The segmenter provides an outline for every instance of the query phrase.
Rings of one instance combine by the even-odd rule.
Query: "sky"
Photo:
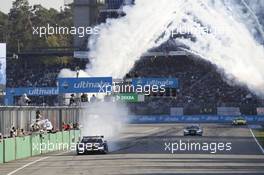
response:
[[[63,7],[64,3],[64,0],[28,0],[30,4],[31,5],[40,4],[46,8],[54,8],[58,10],[60,10],[60,7]],[[5,13],[7,14],[12,6],[12,2],[15,0],[0,0],[1,4],[0,7],[0,11]],[[65,0],[67,1],[69,0]]]

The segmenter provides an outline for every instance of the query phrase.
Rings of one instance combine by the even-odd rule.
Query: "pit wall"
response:
[[[0,141],[0,164],[3,163],[8,162],[19,159],[35,156],[48,153],[50,152],[59,151],[67,151],[69,147],[78,141],[80,137],[80,130],[72,130],[68,131],[64,131],[55,133],[41,134],[33,134],[29,136],[18,137],[12,138],[8,138],[1,140]]]

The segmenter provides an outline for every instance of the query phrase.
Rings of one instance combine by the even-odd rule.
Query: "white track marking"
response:
[[[262,154],[264,154],[264,150],[260,143],[259,142],[256,138],[251,128],[250,131],[255,141],[259,147],[262,152]]]
[[[8,175],[12,175],[21,170],[29,166],[38,162],[46,159],[50,157],[44,157],[39,159],[24,165],[21,167],[7,174]]]
[[[7,174],[8,175],[12,175],[21,170],[27,167],[29,167],[29,166],[41,161],[50,158],[48,157],[43,157],[39,159],[32,162],[28,163],[17,169]],[[56,154],[54,155],[61,155],[69,152],[71,151],[67,151],[62,153]]]

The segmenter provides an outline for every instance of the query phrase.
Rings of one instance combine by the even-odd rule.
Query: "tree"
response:
[[[20,50],[18,49],[26,49],[30,44],[31,39],[32,41],[32,36],[31,32],[32,26],[31,18],[32,14],[30,10],[31,8],[27,0],[16,0],[13,4],[12,9],[11,9],[9,14],[8,15],[8,28],[9,32],[8,37],[8,49],[12,52],[16,52]]]
[[[7,39],[7,31],[8,17],[7,15],[1,12],[0,13],[0,42],[4,42],[5,43]]]
[[[73,26],[73,13],[71,8],[65,9],[59,12],[54,9],[47,9],[39,5],[34,5],[33,7],[29,5],[28,0],[16,0],[13,4],[7,19],[8,21],[8,25],[6,25],[8,29],[4,29],[4,31],[8,31],[7,35],[7,40],[8,52],[15,53],[26,50],[32,50],[37,47],[64,47],[64,46],[68,47],[72,46],[73,41],[73,37],[70,35],[47,35],[43,37],[39,37],[38,35],[33,35],[33,27],[38,27],[47,26],[48,23],[52,26],[58,26],[69,27]],[[1,24],[1,15],[0,17],[0,26]]]

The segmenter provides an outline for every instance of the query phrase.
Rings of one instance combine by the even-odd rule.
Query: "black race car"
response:
[[[77,143],[76,148],[77,146],[76,150],[78,155],[91,153],[94,152],[101,153],[105,154],[108,153],[108,145],[106,139],[105,141],[103,136],[84,136],[81,141]]]
[[[202,136],[203,134],[203,129],[198,125],[189,125],[184,129],[183,133],[184,131],[184,136],[189,136],[187,135],[196,136],[194,135]]]

